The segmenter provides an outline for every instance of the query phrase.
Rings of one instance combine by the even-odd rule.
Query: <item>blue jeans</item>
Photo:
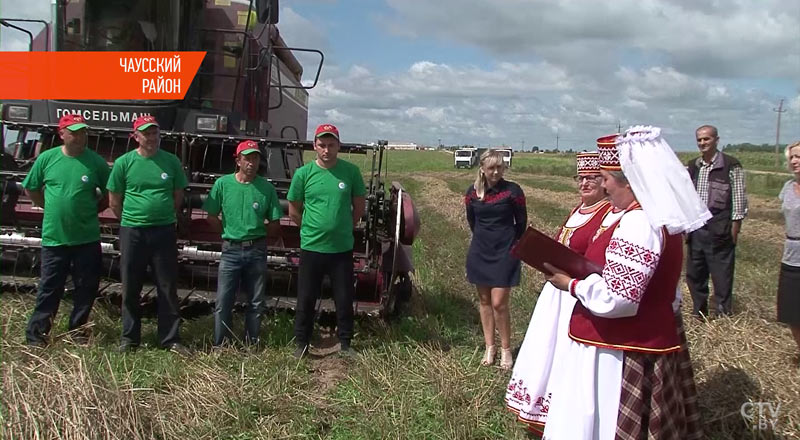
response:
[[[267,252],[266,239],[262,238],[249,242],[241,242],[223,241],[222,250],[218,274],[218,287],[215,312],[214,345],[220,345],[232,338],[232,314],[237,290],[241,289],[245,296],[247,303],[245,313],[245,332],[243,340],[247,343],[254,343],[258,342],[267,277]]]
[[[87,322],[98,290],[102,263],[102,257],[100,241],[72,246],[42,246],[41,251],[41,274],[36,303],[26,330],[26,339],[28,343],[44,343],[51,329],[53,320],[58,310],[63,294],[67,275],[71,273],[74,285],[73,308],[69,321],[69,330],[77,329]]]

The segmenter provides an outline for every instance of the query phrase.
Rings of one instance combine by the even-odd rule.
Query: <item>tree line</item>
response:
[[[767,144],[765,143],[760,145],[748,143],[740,143],[738,144],[726,144],[723,149],[727,152],[775,152],[775,144]],[[779,151],[783,151],[788,144],[779,144]]]

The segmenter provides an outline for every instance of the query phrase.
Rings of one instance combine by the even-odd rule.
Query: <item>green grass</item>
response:
[[[557,179],[542,179],[541,176],[572,177],[575,173],[575,155],[571,153],[525,153],[515,152],[511,171],[514,177],[518,179],[526,175],[536,175],[536,180],[527,179],[533,187],[558,191],[568,191],[567,185]],[[774,153],[754,152],[743,152],[734,154],[741,162],[746,172],[746,185],[748,193],[770,197],[778,194],[784,183],[792,177],[786,169],[785,159],[781,154],[780,163],[776,165]],[[384,170],[388,169],[390,175],[394,173],[451,171],[460,173],[469,178],[473,178],[474,170],[453,170],[452,153],[440,151],[419,151],[387,150],[385,156]],[[366,173],[372,165],[371,154],[342,154],[343,158],[356,164]],[[678,156],[682,163],[698,156],[697,152],[678,152]],[[313,160],[315,153],[307,150],[304,154],[304,161]]]
[[[513,159],[512,166],[514,173],[522,173],[561,176],[572,176],[576,174],[575,155],[563,153],[559,154],[547,153],[548,154],[528,153],[516,153]]]
[[[738,159],[746,170],[761,171],[784,173],[788,173],[786,160],[783,149],[779,154],[764,152],[733,152],[727,153]],[[683,163],[700,155],[696,150],[689,152],[681,152],[677,154]]]
[[[748,172],[746,175],[746,181],[745,183],[748,194],[753,194],[767,197],[776,198],[787,181],[792,179],[794,177],[789,174],[757,174]]]
[[[785,157],[782,152],[779,156],[773,153],[757,152],[736,152],[731,154],[741,162],[743,167],[746,172],[746,186],[748,194],[753,194],[770,197],[777,197],[785,182],[793,177],[787,170]],[[677,155],[684,164],[698,156],[698,152],[682,152]],[[780,159],[776,164],[776,156]]]

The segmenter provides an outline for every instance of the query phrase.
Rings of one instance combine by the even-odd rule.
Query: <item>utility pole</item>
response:
[[[780,129],[781,117],[782,113],[787,112],[783,108],[784,99],[780,99],[779,105],[777,109],[773,109],[773,111],[778,113],[777,121],[776,136],[775,150],[776,156],[776,168],[780,166],[780,158],[781,158],[779,150]]]
[[[557,128],[556,137],[556,150],[559,151],[559,133]]]
[[[525,152],[524,151],[525,147],[525,143],[524,139],[522,139],[521,144],[521,151]]]

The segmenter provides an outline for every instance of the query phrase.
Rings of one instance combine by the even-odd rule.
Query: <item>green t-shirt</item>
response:
[[[109,166],[102,157],[88,148],[77,157],[66,156],[59,145],[40,154],[22,184],[28,190],[41,191],[44,186],[45,207],[42,228],[42,246],[70,246],[94,242],[100,239],[98,214],[97,188],[105,193],[106,185],[109,175]]]
[[[301,231],[301,249],[323,253],[338,253],[352,250],[354,242],[353,232],[352,197],[365,196],[365,188],[361,173],[357,166],[338,158],[336,165],[329,169],[322,168],[313,161],[296,170],[291,182],[287,197],[289,201],[299,201],[304,203]]]
[[[233,173],[217,179],[203,205],[203,210],[212,215],[222,214],[222,221],[223,229],[222,238],[235,241],[250,240],[267,236],[264,220],[275,221],[281,219],[282,213],[274,186],[263,177],[257,175],[251,183],[240,183]]]
[[[187,180],[179,160],[176,156],[168,152],[158,150],[156,154],[147,158],[141,156],[137,150],[133,150],[115,160],[108,182],[108,191],[115,193],[123,194],[123,208],[121,226],[129,227],[159,226],[172,224],[176,222],[173,191],[185,188],[187,184]]]

